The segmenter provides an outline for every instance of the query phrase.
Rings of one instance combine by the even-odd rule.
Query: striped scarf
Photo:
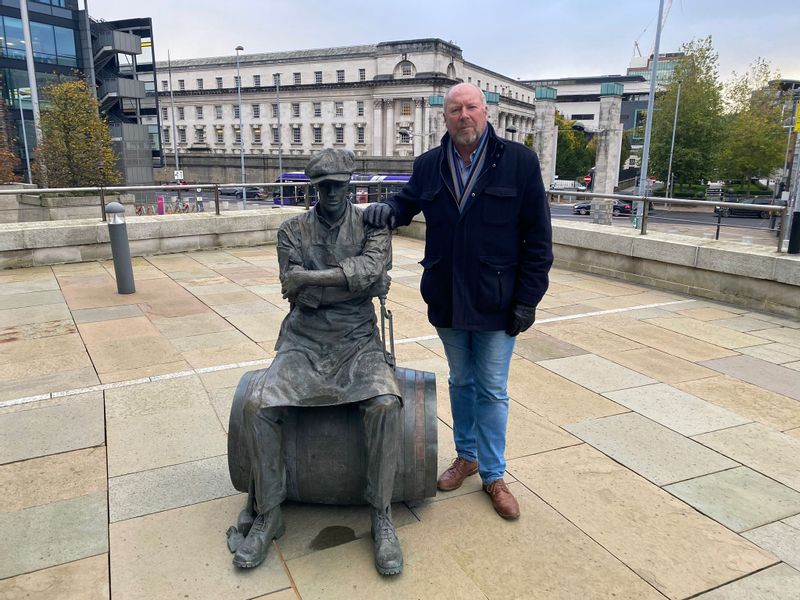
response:
[[[456,150],[454,143],[450,140],[449,146],[449,151],[447,152],[448,162],[453,182],[453,188],[456,193],[456,198],[459,210],[463,210],[466,204],[466,200],[472,192],[476,182],[483,168],[486,152],[488,135],[483,135],[478,148],[476,149],[475,158],[470,166],[469,175],[465,180],[461,177]]]

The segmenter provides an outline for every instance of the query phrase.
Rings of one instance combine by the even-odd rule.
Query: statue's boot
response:
[[[253,568],[261,564],[265,560],[271,541],[283,535],[285,529],[280,506],[276,506],[267,513],[261,513],[256,517],[244,542],[237,548],[233,560],[234,565],[241,568]]]
[[[379,573],[384,576],[401,574],[403,567],[403,557],[396,531],[391,519],[391,509],[388,505],[385,509],[377,509],[373,507],[372,514],[372,534],[374,545],[375,566]]]

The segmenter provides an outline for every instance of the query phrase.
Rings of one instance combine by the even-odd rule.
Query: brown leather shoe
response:
[[[512,493],[511,493],[503,479],[498,479],[489,484],[483,486],[484,491],[490,495],[493,506],[496,512],[502,517],[506,519],[517,519],[520,515],[520,511],[518,503]]]
[[[437,481],[437,486],[440,491],[452,491],[459,488],[467,477],[473,475],[478,472],[478,462],[466,460],[458,456],[449,468],[444,471]]]

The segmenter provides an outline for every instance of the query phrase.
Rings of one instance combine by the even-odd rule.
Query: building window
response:
[[[471,83],[472,82],[472,78],[470,75],[468,78],[468,83]]]
[[[178,82],[179,91],[184,91],[185,89],[185,80],[183,79],[179,79]]]
[[[168,91],[169,89],[168,80],[162,80],[161,83],[162,87],[162,91]]]
[[[273,74],[273,85],[277,86],[280,85],[280,73],[277,73]]]
[[[321,84],[322,82],[322,71],[315,71],[314,73],[315,83],[317,84]]]
[[[292,142],[295,144],[300,144],[302,140],[301,135],[301,130],[300,126],[293,126],[292,131]]]
[[[277,118],[279,113],[279,108],[277,103],[272,103],[271,108],[272,106],[272,116],[273,118]]]
[[[595,116],[594,114],[572,114],[571,119],[575,121],[594,120]]]
[[[358,73],[359,71],[359,81],[363,82],[364,81],[366,80],[366,69],[364,68],[359,68]]]
[[[238,126],[234,126],[234,138],[235,144],[240,145],[242,144],[242,139],[241,132]]]
[[[399,136],[399,142],[402,144],[409,144],[410,142],[410,134],[406,131],[400,131]]]
[[[185,127],[181,127],[179,128],[178,129],[178,139],[180,144],[186,144],[187,140],[186,132],[186,128]]]
[[[260,105],[258,104],[253,104],[252,107],[252,116],[257,119],[260,118]]]
[[[364,102],[362,101],[357,101],[357,116],[364,116]]]
[[[214,107],[215,119],[222,119],[223,117],[223,107],[220,105],[215,105]]]
[[[197,120],[201,120],[204,118],[203,113],[203,106],[196,106],[195,108],[196,118]]]
[[[169,112],[167,107],[162,107],[161,112],[162,110],[162,118],[163,120],[167,120],[168,118],[168,114]]]
[[[236,75],[235,77],[234,75],[234,87],[240,87],[240,76]]]
[[[410,77],[412,74],[412,66],[410,63],[406,62],[402,64],[401,68],[401,72],[402,76],[406,77]]]
[[[162,131],[163,144],[170,144],[170,129],[168,128],[163,128]]]
[[[239,105],[238,104],[234,104],[236,105],[233,105],[233,115],[234,119],[238,119],[240,115]]]
[[[253,83],[254,87],[260,87],[261,85],[261,79],[260,75],[253,75]]]
[[[345,71],[342,69],[336,71],[337,81],[339,83],[343,83],[345,80]]]
[[[196,143],[203,144],[206,142],[205,135],[205,129],[203,128],[196,128],[195,131],[195,139]]]
[[[291,106],[292,113],[292,117],[296,117],[294,118],[300,117],[300,104],[298,103],[292,103]]]
[[[365,130],[364,126],[357,126],[356,129],[356,143],[361,144],[365,143]]]
[[[481,85],[481,81],[479,78],[477,81],[477,86],[480,87]]]
[[[262,142],[262,137],[261,128],[259,127],[254,127],[253,130],[253,143],[256,144],[261,144]]]
[[[216,131],[216,143],[219,144],[224,144],[224,131],[223,127],[217,127],[215,131]]]
[[[184,107],[178,107],[178,120],[184,120],[185,118],[185,111]]]
[[[272,140],[273,144],[280,144],[280,131],[278,127],[273,127],[272,130]]]
[[[321,117],[322,115],[321,106],[321,102],[314,102],[313,105],[313,113],[314,117]]]
[[[301,85],[301,73],[297,72],[296,72],[294,73],[293,74],[293,79],[294,85]]]
[[[322,144],[322,127],[319,125],[315,125],[312,127],[313,133],[313,143],[318,144]]]
[[[196,80],[197,90],[203,90],[204,88],[204,80],[201,78],[197,78]]]
[[[335,143],[341,144],[344,143],[344,127],[340,125],[336,125],[334,129],[335,131]]]
[[[335,102],[334,104],[335,112],[335,116],[338,117],[342,117],[343,115],[343,102]]]
[[[412,115],[412,113],[411,102],[406,101],[402,101],[404,102],[401,102],[401,110],[400,112],[401,116],[408,117]]]
[[[216,77],[216,85],[217,89],[223,89],[223,78],[221,77]]]

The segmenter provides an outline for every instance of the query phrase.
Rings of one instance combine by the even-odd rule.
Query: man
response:
[[[394,373],[386,362],[377,327],[372,297],[386,293],[391,252],[389,231],[365,226],[361,211],[346,200],[347,186],[355,167],[353,155],[348,151],[327,149],[311,158],[306,173],[319,192],[319,201],[314,208],[285,222],[278,231],[278,257],[283,294],[292,306],[282,325],[272,366],[253,375],[247,390],[242,425],[251,462],[255,505],[258,516],[234,556],[233,563],[242,568],[256,567],[265,559],[270,542],[284,533],[280,505],[286,497],[285,469],[283,460],[281,421],[287,406],[315,407],[358,402],[362,414],[366,445],[366,500],[371,506],[376,569],[385,576],[401,573],[403,559],[390,511],[400,432],[400,396]]]
[[[535,309],[548,287],[548,273],[553,261],[549,207],[544,189],[537,156],[525,146],[498,138],[488,120],[488,111],[482,91],[477,86],[461,83],[449,89],[444,100],[444,118],[447,130],[440,146],[416,158],[410,181],[397,196],[366,208],[364,221],[375,226],[405,226],[421,210],[426,219],[426,242],[420,291],[428,306],[428,316],[443,343],[450,369],[449,384],[457,458],[436,482],[440,491],[456,490],[467,477],[478,471],[496,512],[507,520],[519,517],[519,505],[503,480],[505,469],[505,441],[508,410],[507,378],[516,335],[528,329],[535,321]]]

